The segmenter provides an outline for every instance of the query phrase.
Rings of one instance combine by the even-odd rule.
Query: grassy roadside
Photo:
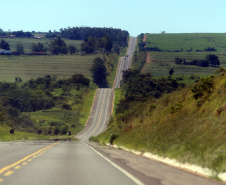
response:
[[[89,116],[90,111],[92,107],[92,105],[96,91],[96,88],[94,88],[90,90],[89,93],[88,93],[84,95],[83,102],[81,110],[81,115],[79,121],[80,124],[84,126],[85,126],[87,120]]]
[[[185,88],[166,95],[158,100],[154,100],[143,103],[144,110],[141,114],[135,115],[132,121],[125,123],[116,119],[109,125],[107,131],[98,136],[99,141],[106,143],[109,143],[113,135],[117,136],[114,141],[114,144],[138,151],[142,152],[150,152],[163,157],[167,157],[178,160],[180,162],[194,164],[214,170],[217,174],[226,171],[226,156],[225,158],[226,140],[225,134],[226,126],[226,83],[225,72],[224,75],[215,77],[214,82],[214,90],[206,100],[199,107],[199,100],[195,100],[190,87]]]
[[[36,134],[23,132],[17,131],[16,130],[14,134],[10,134],[10,128],[6,126],[0,126],[0,142],[12,141],[19,140],[32,140],[43,139],[47,139],[47,137],[45,136],[41,136]]]
[[[117,105],[122,98],[123,95],[122,90],[123,89],[118,88],[120,89],[115,89],[114,92],[115,92],[114,97],[114,101],[113,112],[112,116],[115,117],[116,115],[116,109]]]

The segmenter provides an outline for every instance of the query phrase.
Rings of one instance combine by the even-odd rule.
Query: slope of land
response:
[[[103,133],[98,137],[99,141],[107,143],[111,142],[117,145],[138,151],[142,153],[149,152],[165,157],[176,159],[183,163],[187,162],[211,169],[217,173],[224,172],[226,171],[226,100],[226,74],[224,71],[221,75],[214,77],[206,77],[195,85],[182,89],[166,95],[159,99],[147,101],[143,103],[140,103],[136,106],[143,107],[143,111],[138,111],[132,114],[133,116],[126,123],[117,117],[112,121],[111,121],[107,131]]]

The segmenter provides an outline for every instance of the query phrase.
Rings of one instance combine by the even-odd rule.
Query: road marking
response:
[[[4,180],[0,178],[0,183]]]
[[[14,168],[15,169],[20,169],[22,167],[19,165]]]
[[[83,144],[91,149],[101,157],[111,164],[113,166],[124,174],[129,178],[135,183],[138,185],[146,185],[138,179],[122,168],[107,158],[97,151],[92,147],[85,143],[86,142],[81,141]]]
[[[2,168],[1,170],[0,168],[0,174],[1,174],[9,170],[10,169],[15,167],[22,163],[23,163],[29,159],[30,158],[37,155],[38,154],[49,149],[51,147],[59,143],[60,142],[56,142],[52,144],[42,149],[41,149],[34,153],[29,155],[18,161],[12,164]]]
[[[23,162],[22,165],[26,165],[27,163],[28,162]]]
[[[33,161],[31,160],[33,159],[28,159],[29,162]]]
[[[99,125],[102,114],[103,110],[103,106],[106,98],[106,91],[108,90],[104,90],[104,98],[101,108],[101,112],[99,118],[98,123],[95,128],[91,133],[90,135],[92,135],[96,130]]]
[[[9,176],[14,173],[12,170],[10,170],[3,175],[5,176]]]
[[[102,126],[97,135],[99,135],[103,128],[104,128],[105,124],[108,111],[106,111],[105,118],[104,116],[105,120],[104,118],[104,124],[102,124]],[[108,100],[107,103],[107,110],[108,110],[109,102]],[[109,97],[110,97],[110,95],[111,91],[109,90],[108,89],[109,93]],[[109,98],[107,99],[109,100]]]

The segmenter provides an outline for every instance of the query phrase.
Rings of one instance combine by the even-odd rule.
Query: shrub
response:
[[[10,134],[14,134],[14,129],[10,129]]]
[[[214,76],[208,76],[210,77],[206,77],[202,78],[200,82],[195,85],[192,89],[193,95],[196,100],[198,100],[199,104],[200,105],[205,102],[205,101],[212,93],[214,89],[214,83],[213,85],[214,80]]]
[[[177,112],[181,110],[183,106],[181,103],[177,103],[176,105],[172,105],[170,109],[170,111],[172,114]]]
[[[109,140],[111,145],[113,145],[114,140],[118,138],[119,135],[117,134],[111,134],[110,139],[111,140]]]
[[[89,139],[90,142],[99,142],[98,138],[95,136],[91,136]]]

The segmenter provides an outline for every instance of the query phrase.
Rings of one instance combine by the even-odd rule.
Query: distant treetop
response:
[[[127,38],[129,35],[128,31],[120,30],[122,29],[108,28],[100,28],[82,27],[72,27],[74,28],[67,27],[69,28],[60,29],[61,37],[61,38],[65,38],[75,40],[84,40],[88,38],[89,36],[97,38],[102,38],[106,36],[108,36],[111,38],[112,42],[119,44],[121,46],[127,46]]]

